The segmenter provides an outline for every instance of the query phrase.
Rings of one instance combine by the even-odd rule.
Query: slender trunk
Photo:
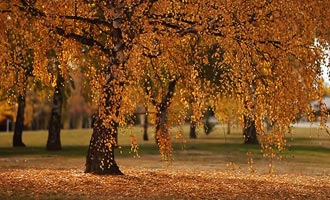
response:
[[[13,140],[13,147],[25,147],[25,145],[22,140],[22,134],[24,127],[24,116],[26,101],[26,95],[25,90],[24,88],[24,92],[18,96],[18,108],[16,120],[14,131]]]
[[[210,108],[206,111],[204,119],[204,131],[206,135],[209,135],[212,131],[215,126],[215,124],[214,123],[210,121],[211,117],[215,116],[214,115],[214,110],[213,112],[212,108]]]
[[[148,141],[149,140],[148,135],[148,111],[146,107],[146,111],[144,119],[144,126],[143,124],[144,130],[143,139],[144,141]]]
[[[62,106],[63,102],[63,98],[64,78],[60,75],[58,75],[57,79],[57,83],[54,92],[53,100],[53,104],[50,121],[49,126],[48,137],[46,149],[49,150],[61,150],[61,142],[60,138],[61,124]]]
[[[168,89],[166,94],[160,103],[157,103],[153,95],[150,90],[146,90],[148,95],[152,95],[152,102],[155,107],[156,105],[156,135],[155,139],[160,149],[160,151],[163,160],[168,160],[172,159],[172,154],[171,156],[172,150],[171,139],[169,134],[168,125],[168,119],[167,115],[168,113],[168,109],[171,103],[172,98],[174,94],[176,84],[178,79],[175,79],[170,81],[168,85]]]
[[[227,134],[229,135],[231,132],[231,122],[232,121],[228,120],[227,125]]]
[[[167,113],[167,109],[162,109],[158,111],[157,110],[156,117],[156,143],[159,144],[160,144],[162,139],[167,137],[168,135],[168,122]]]
[[[154,105],[155,107],[156,105],[156,143],[160,144],[159,143],[161,139],[162,141],[162,136],[166,137],[164,138],[169,138],[168,131],[168,120],[167,115],[168,109],[171,103],[173,95],[174,95],[175,87],[178,79],[175,79],[170,81],[168,85],[168,89],[166,94],[160,103],[157,103],[154,98],[152,94],[149,93],[151,92],[147,90],[147,94],[151,95],[153,100],[152,101]]]
[[[171,160],[172,158],[172,148],[171,139],[169,134],[168,123],[167,111],[167,107],[166,106],[162,108],[164,109],[156,109],[158,110],[156,113],[156,136],[155,138],[160,150],[160,154],[161,154],[163,160]]]
[[[193,108],[192,103],[193,102],[190,102],[190,106],[191,110],[189,112],[190,129],[189,134],[189,138],[191,139],[195,139],[197,138],[196,129],[197,124],[193,117],[193,112],[194,112],[192,108]]]
[[[189,135],[191,139],[196,139],[197,138],[196,129],[196,122],[195,121],[191,121],[190,124],[190,134]]]
[[[250,118],[246,116],[244,116],[244,130],[243,128],[244,142],[246,144],[256,144],[260,143],[258,141],[257,134],[256,130],[255,121]]]

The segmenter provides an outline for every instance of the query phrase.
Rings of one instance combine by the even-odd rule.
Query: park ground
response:
[[[269,160],[263,157],[259,147],[254,145],[242,145],[243,140],[240,129],[234,127],[230,135],[225,134],[226,129],[220,126],[213,132],[207,136],[199,129],[199,139],[193,140],[187,139],[186,134],[182,138],[180,133],[187,133],[187,127],[172,130],[174,146],[173,161],[162,161],[152,137],[152,128],[149,132],[150,141],[142,141],[142,128],[122,129],[119,139],[121,147],[117,149],[117,161],[125,176],[102,176],[84,173],[85,156],[88,146],[91,130],[62,130],[62,137],[63,150],[58,152],[46,152],[45,147],[47,136],[47,131],[24,132],[24,138],[27,148],[11,148],[11,141],[12,133],[0,133],[0,199],[330,199],[330,137],[325,131],[315,127],[293,127],[293,133],[287,135],[288,144],[286,150],[279,154],[279,158],[273,161],[273,173],[269,173]],[[138,141],[139,147],[137,153],[131,149],[130,140],[135,137]]]

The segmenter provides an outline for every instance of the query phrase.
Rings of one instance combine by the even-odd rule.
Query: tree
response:
[[[65,85],[72,85],[73,89],[72,92],[66,92],[71,94],[67,99],[64,109],[64,117],[67,124],[63,126],[66,128],[71,128],[75,129],[86,128],[91,128],[92,122],[92,116],[95,111],[95,106],[92,102],[92,100],[89,83],[91,78],[86,77],[83,70],[85,66],[81,63],[78,68],[75,67],[72,71],[71,78],[70,82]]]
[[[39,81],[37,82],[40,82],[36,84],[33,89],[28,92],[27,97],[27,107],[26,114],[30,113],[28,116],[27,120],[26,120],[29,126],[32,130],[46,130],[49,126],[49,118],[51,111],[51,107],[50,102],[51,102],[49,93],[51,88],[45,85],[44,85]]]
[[[32,27],[27,23],[31,22],[29,18],[21,21],[15,16],[6,15],[7,17],[1,19],[2,23],[5,24],[5,29],[0,34],[3,39],[1,42],[4,49],[2,59],[5,71],[9,72],[8,76],[15,76],[15,81],[11,83],[6,81],[3,82],[3,87],[8,88],[8,96],[11,98],[16,98],[18,106],[15,123],[13,138],[13,147],[26,147],[22,140],[22,134],[24,127],[24,118],[26,103],[26,91],[28,87],[28,81],[29,77],[33,76],[32,72],[33,70],[33,49],[30,48],[29,44],[29,40],[25,38],[24,31],[29,31]]]
[[[280,149],[284,146],[283,136],[287,127],[298,113],[309,113],[309,101],[318,97],[318,90],[322,87],[319,82],[320,62],[323,58],[320,49],[326,44],[325,40],[329,38],[329,23],[325,20],[329,14],[329,2],[325,1],[252,1],[237,0],[233,1],[170,1],[164,0],[136,1],[113,1],[109,2],[89,1],[40,1],[20,0],[3,9],[2,14],[8,12],[27,13],[38,20],[37,28],[40,34],[53,33],[68,41],[76,41],[71,44],[74,49],[86,46],[90,47],[88,54],[99,61],[97,65],[89,67],[91,74],[99,78],[93,89],[98,100],[98,108],[86,162],[86,172],[102,174],[122,174],[114,159],[114,149],[117,144],[118,126],[132,109],[124,105],[130,98],[127,88],[144,81],[138,81],[151,65],[141,59],[146,51],[157,57],[153,61],[155,67],[160,67],[164,77],[163,85],[157,85],[159,90],[164,86],[165,95],[160,95],[155,104],[159,111],[169,108],[168,102],[181,104],[184,111],[188,110],[186,94],[189,90],[182,86],[195,84],[194,95],[198,101],[194,105],[199,114],[210,105],[216,105],[219,96],[217,92],[211,90],[211,95],[206,96],[204,89],[211,87],[211,82],[206,80],[203,87],[196,77],[201,76],[202,65],[197,66],[188,61],[185,53],[180,48],[190,38],[196,35],[206,41],[215,41],[225,53],[217,55],[223,57],[223,66],[230,66],[229,72],[232,81],[223,85],[238,102],[239,114],[248,116],[254,121],[261,145],[272,157],[274,146]],[[265,117],[273,124],[273,131],[266,131],[263,124]],[[42,56],[38,56],[41,48],[34,49],[36,63],[43,61]],[[196,54],[196,59],[208,61],[205,56]],[[81,55],[82,51],[70,52],[65,54]],[[166,114],[158,112],[160,119],[166,119]],[[167,141],[168,135],[163,133],[160,138]],[[320,42],[319,46],[313,45],[316,37]],[[41,65],[37,63],[36,70],[42,71]],[[156,84],[155,80],[147,81],[148,84]],[[163,51],[161,55],[155,55],[159,49]],[[146,71],[141,64],[148,64]],[[155,49],[153,43],[158,40]],[[177,119],[183,116],[181,112]],[[181,100],[174,101],[175,97]],[[165,146],[170,147],[170,142]],[[154,96],[149,90],[150,96]]]
[[[50,117],[48,133],[48,138],[46,148],[48,150],[61,150],[60,130],[62,125],[61,120],[62,114],[62,110],[64,98],[64,88],[65,80],[62,74],[62,72],[60,68],[60,64],[56,54],[55,50],[49,50],[48,55],[53,62],[50,63],[50,68],[54,68],[51,71],[52,73],[55,77],[55,84],[53,98],[53,104]]]
[[[7,132],[11,130],[12,128],[11,124],[15,115],[14,110],[14,106],[9,104],[6,101],[2,100],[1,100],[3,95],[3,91],[0,90],[0,130],[2,131],[6,130]]]
[[[201,83],[206,97],[206,99],[213,99],[214,97],[218,100],[212,102],[212,100],[207,103],[208,106],[205,110],[203,114],[204,118],[204,130],[207,136],[212,131],[216,124],[210,120],[215,116],[214,109],[222,110],[221,100],[231,95],[234,91],[233,86],[232,74],[230,70],[230,66],[224,62],[224,58],[225,50],[218,44],[213,40],[206,40],[205,44],[201,46],[199,51],[196,57],[195,65],[199,73],[199,79],[201,79]],[[225,106],[228,107],[228,105]]]
[[[147,107],[146,107],[144,119],[143,128],[144,128],[143,139],[144,141],[148,141],[149,140],[148,133],[148,122],[149,124],[148,119],[148,111]]]

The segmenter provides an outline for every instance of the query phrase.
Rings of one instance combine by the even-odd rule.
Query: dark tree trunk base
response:
[[[14,147],[26,147],[26,145],[22,142],[15,143],[14,141],[13,146]]]
[[[53,100],[52,112],[51,113],[49,128],[48,133],[48,137],[46,149],[50,151],[58,151],[62,149],[61,146],[60,131],[61,133],[61,120],[62,112],[63,98],[64,78],[58,72],[56,86],[54,91]]]
[[[102,122],[102,120],[98,117],[96,117],[95,120],[92,134],[86,158],[85,173],[89,173],[103,175],[123,175],[115,161],[114,151],[117,145],[118,147],[117,138],[117,127],[118,125],[114,122],[109,124],[113,124],[113,127],[105,127]]]
[[[148,113],[147,115],[148,110],[146,107],[146,111],[144,121],[144,127],[143,125],[144,129],[143,140],[146,141],[150,140],[149,139],[148,134]]]
[[[143,139],[145,141],[149,141],[148,134],[145,134],[144,132]]]
[[[190,135],[189,133],[190,139],[197,139],[196,128],[196,122],[192,122],[194,121],[190,122]]]
[[[259,144],[258,138],[257,137],[257,133],[255,123],[255,121],[250,119],[246,117],[244,117],[244,128],[243,132],[244,138],[244,144]]]
[[[17,113],[16,120],[13,137],[13,147],[23,147],[27,146],[23,143],[22,136],[23,131],[24,127],[24,115],[26,102],[25,91],[24,94],[18,96],[18,109]]]
[[[62,150],[61,144],[47,144],[46,149],[49,151],[58,151]]]
[[[86,168],[85,173],[89,173],[101,175],[124,175],[116,164],[111,166],[110,168],[106,169],[101,169],[99,165],[96,165],[92,163],[88,164],[86,164]]]

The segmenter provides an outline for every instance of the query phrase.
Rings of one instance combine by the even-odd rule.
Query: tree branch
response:
[[[161,105],[161,110],[165,110],[166,109],[170,106],[171,100],[173,96],[175,91],[175,87],[177,82],[179,78],[178,77],[174,79],[169,82],[167,93],[162,100]]]
[[[145,91],[148,97],[149,96],[151,99],[151,101],[154,106],[157,106],[157,103],[153,94],[151,90],[152,90],[152,82],[151,78],[147,76],[147,81],[144,82]]]
[[[11,13],[13,11],[9,10],[0,10],[0,13]]]
[[[74,33],[66,33],[64,29],[57,27],[56,26],[55,30],[57,34],[66,38],[70,39],[74,39],[74,40],[86,45],[91,46],[95,46],[99,47],[101,51],[108,55],[111,55],[112,50],[111,50],[107,48],[102,44],[96,40],[92,38],[87,38],[78,34]]]
[[[91,24],[95,24],[104,25],[110,28],[112,28],[112,23],[110,23],[106,21],[101,20],[97,18],[93,18],[91,19],[79,16],[64,16],[62,15],[58,17],[66,19],[71,19],[79,21],[86,22]]]
[[[45,13],[38,9],[34,7],[28,2],[25,0],[21,0],[21,2],[23,6],[18,6],[20,10],[24,11],[28,11],[30,13],[34,16],[38,17],[42,16],[40,17],[45,17],[46,15]]]
[[[277,48],[281,48],[281,42],[280,41],[272,40],[257,40],[259,41],[255,41],[261,44],[270,44]]]

